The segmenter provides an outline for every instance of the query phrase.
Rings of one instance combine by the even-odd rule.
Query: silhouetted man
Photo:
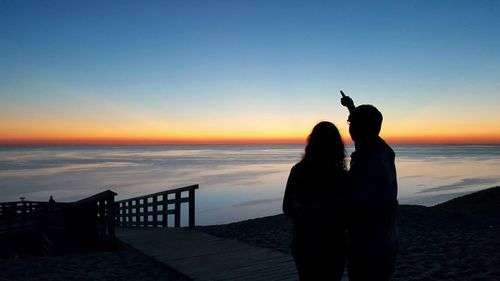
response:
[[[355,146],[355,151],[351,156],[351,162],[348,177],[350,193],[349,200],[349,210],[347,229],[349,240],[349,247],[348,268],[350,281],[371,280],[390,280],[395,267],[395,263],[398,247],[398,234],[396,222],[397,198],[397,184],[395,164],[395,152],[379,137],[383,116],[373,105],[361,105],[355,108],[353,100],[341,92],[343,96],[340,103],[349,109],[350,113],[348,120],[350,134]]]

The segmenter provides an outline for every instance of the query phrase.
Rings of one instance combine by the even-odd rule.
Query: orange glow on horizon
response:
[[[482,144],[489,145],[487,144],[496,145],[500,145],[500,137],[496,137],[494,136],[490,137],[472,136],[441,136],[427,137],[423,136],[407,137],[394,136],[385,138],[386,141],[392,144]]]
[[[331,120],[339,129],[345,143],[352,144],[344,112],[322,118],[315,115],[290,115],[278,113],[261,113],[249,112],[228,116],[198,119],[183,118],[175,119],[161,118],[128,110],[118,111],[105,115],[102,111],[91,115],[69,115],[65,112],[43,115],[38,114],[34,111],[22,115],[14,114],[0,113],[0,145],[35,145],[39,144],[56,145],[100,145],[147,145],[230,144],[305,144],[308,135],[315,124],[322,120]],[[500,119],[492,118],[478,114],[484,121],[464,120],[459,116],[451,119],[441,118],[430,120],[425,118],[430,115],[402,118],[398,114],[388,115],[387,120],[383,126],[381,135],[389,144],[500,144]]]
[[[285,137],[281,138],[273,137],[250,137],[218,138],[214,137],[210,138],[118,138],[99,138],[12,138],[0,139],[0,145],[222,145],[226,144],[231,145],[262,145],[295,144],[302,145],[306,143],[306,137]],[[382,136],[389,144],[500,144],[500,136],[394,136]],[[344,142],[347,144],[352,144],[352,140],[348,137],[344,136]]]
[[[61,138],[57,139],[10,139],[0,140],[0,144],[7,145],[222,145],[226,144],[231,145],[243,145],[247,144],[251,145],[280,144],[305,144],[305,139],[300,138],[223,138],[208,138],[204,139],[200,138],[182,139],[178,138],[174,139],[158,139],[112,138]]]

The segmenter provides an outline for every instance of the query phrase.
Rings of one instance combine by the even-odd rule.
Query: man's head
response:
[[[382,115],[378,109],[371,105],[360,105],[353,110],[349,116],[348,120],[349,124],[349,131],[352,138],[354,142],[365,141],[376,138],[379,134],[381,127],[383,118]]]

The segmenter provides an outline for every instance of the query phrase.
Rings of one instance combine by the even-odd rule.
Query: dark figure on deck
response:
[[[348,190],[350,194],[348,206],[350,211],[347,222],[347,230],[349,242],[348,257],[349,280],[353,281],[366,280],[389,280],[395,268],[395,264],[398,248],[398,232],[396,223],[397,199],[397,184],[395,164],[395,152],[379,137],[382,121],[382,115],[373,105],[362,105],[355,107],[352,99],[342,93],[341,104],[349,108],[350,114],[348,119],[350,135],[355,144],[355,150],[352,154],[350,168],[348,175]]]
[[[48,205],[50,209],[53,209],[55,207],[56,203],[56,202],[53,198],[53,196],[50,196],[50,198],[48,202]]]
[[[322,211],[320,206],[331,205],[342,192],[345,186],[346,181],[345,154],[344,145],[338,130],[335,125],[329,122],[320,122],[313,129],[309,136],[303,159],[292,168],[288,179],[283,202],[283,212],[294,220],[294,227],[292,247],[292,252],[297,268],[300,280],[341,280],[344,269],[346,256],[346,239],[345,224],[341,215],[337,217],[335,213]]]

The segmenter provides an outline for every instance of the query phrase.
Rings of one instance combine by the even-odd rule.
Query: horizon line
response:
[[[73,145],[77,146],[94,145],[154,145],[304,145],[308,142],[303,138],[267,138],[215,139],[130,139],[124,138],[102,139],[78,139],[0,139],[0,145],[5,146],[17,146],[30,145],[39,146],[37,145],[62,146]],[[434,144],[445,145],[500,145],[500,138],[448,138],[438,137],[434,138],[424,137],[381,137],[390,144],[407,145],[430,145]],[[353,145],[353,141],[349,138],[343,138],[345,144]]]

